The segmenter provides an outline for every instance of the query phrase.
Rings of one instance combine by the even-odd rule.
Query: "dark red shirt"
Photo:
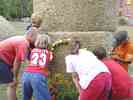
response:
[[[118,96],[123,97],[127,97],[131,96],[131,92],[130,91],[132,86],[132,82],[130,76],[129,76],[127,71],[119,64],[113,60],[111,59],[106,59],[102,60],[105,65],[107,66],[110,71],[112,75],[112,95],[115,97],[116,96],[120,97]]]

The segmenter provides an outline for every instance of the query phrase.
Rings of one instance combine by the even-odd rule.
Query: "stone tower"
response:
[[[80,37],[81,41],[83,42],[83,46],[91,48],[91,49],[100,45],[101,47],[101,45],[107,48],[111,47],[111,42],[109,41],[112,41],[111,33],[109,32],[115,31],[117,24],[116,25],[117,13],[117,0],[33,0],[34,13],[35,12],[37,12],[43,16],[43,23],[42,28],[50,34],[54,40],[57,40],[61,38],[71,37],[75,36]],[[60,67],[64,68],[64,60],[62,60],[67,50],[65,50],[61,47],[62,48],[57,48],[59,49],[56,54],[57,60],[54,61],[57,63],[53,64],[53,66]]]
[[[114,31],[116,27],[116,14],[117,0],[35,0],[33,1],[34,7],[34,12],[39,12],[43,15],[44,19],[43,27],[44,27],[46,31],[65,31],[69,32],[82,31],[86,32],[89,31]]]

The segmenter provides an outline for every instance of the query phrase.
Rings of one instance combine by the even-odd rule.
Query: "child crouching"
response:
[[[51,100],[49,90],[48,92],[47,78],[48,74],[48,70],[47,66],[50,61],[52,60],[53,56],[51,52],[47,49],[48,43],[48,37],[45,35],[39,35],[37,38],[37,39],[35,43],[35,48],[33,48],[31,52],[29,65],[26,67],[22,76],[22,84],[23,96],[23,100],[31,100],[32,96],[34,96],[35,100]]]

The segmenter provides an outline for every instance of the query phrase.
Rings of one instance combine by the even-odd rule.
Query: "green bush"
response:
[[[71,77],[72,76],[67,74],[61,73],[57,73],[53,75],[51,76],[53,77],[50,77],[48,82],[49,86],[49,87],[51,94],[55,96],[57,100],[77,100],[78,96],[78,94],[76,90],[75,86],[72,81]]]
[[[32,6],[33,8],[32,4],[32,0],[24,0],[26,1],[28,1],[24,4],[23,5],[21,1],[23,1],[23,0],[0,0],[0,15],[4,16],[5,17],[10,19],[11,18],[18,18],[30,16],[32,12]]]

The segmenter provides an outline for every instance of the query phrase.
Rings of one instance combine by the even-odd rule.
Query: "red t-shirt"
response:
[[[130,91],[132,86],[132,82],[130,76],[129,76],[127,71],[125,70],[124,69],[122,66],[113,60],[111,59],[104,59],[103,62],[108,68],[110,71],[112,75],[112,93],[113,97],[127,97],[131,96],[131,92]]]
[[[52,52],[51,52],[46,49],[43,49],[36,48],[32,49],[30,57],[30,63],[25,69],[25,71],[30,72],[35,72],[43,74],[47,76],[48,74],[48,68],[47,67],[49,62],[53,59],[53,55]]]
[[[24,36],[15,36],[13,37],[12,37],[2,41],[0,41],[0,59],[1,59],[7,63],[8,64],[12,66],[15,59],[15,58],[19,61],[23,61],[26,57],[27,51],[29,46],[29,42],[26,40]]]

